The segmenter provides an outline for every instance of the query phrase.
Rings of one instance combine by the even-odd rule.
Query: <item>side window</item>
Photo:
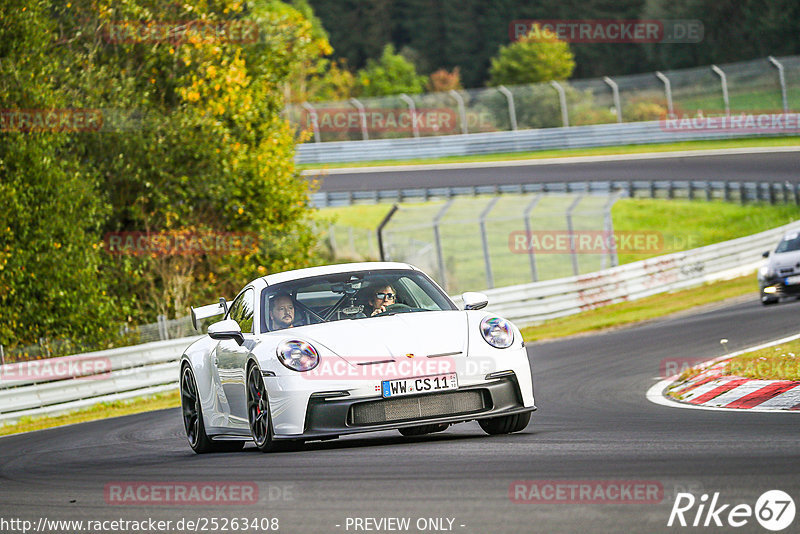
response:
[[[243,333],[253,333],[253,325],[254,305],[253,301],[254,293],[253,289],[249,289],[232,302],[229,314],[229,318],[235,320],[239,325]]]

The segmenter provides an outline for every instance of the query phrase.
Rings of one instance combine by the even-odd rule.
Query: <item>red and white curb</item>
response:
[[[698,365],[703,371],[686,381],[678,382],[678,375],[674,375],[653,385],[646,394],[649,401],[665,406],[709,410],[744,410],[756,412],[800,413],[800,381],[774,380],[758,380],[722,374],[729,360],[737,355],[789,342],[800,338],[798,334],[716,358]],[[668,392],[679,396],[679,400],[672,396],[666,396]]]

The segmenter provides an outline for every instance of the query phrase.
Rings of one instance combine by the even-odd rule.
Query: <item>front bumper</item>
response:
[[[481,384],[441,393],[403,396],[392,399],[374,398],[369,399],[329,398],[311,397],[308,402],[303,436],[291,435],[275,435],[275,439],[299,439],[308,440],[329,438],[349,434],[396,429],[434,423],[455,423],[535,411],[535,406],[525,407],[519,383],[515,374],[507,376]]]
[[[776,298],[792,296],[800,296],[800,284],[785,284],[786,278],[782,277],[783,278],[775,278],[760,281],[760,287],[762,298]],[[767,288],[775,288],[771,291]]]

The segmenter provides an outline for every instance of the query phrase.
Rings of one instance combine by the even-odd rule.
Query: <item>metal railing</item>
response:
[[[314,133],[314,142],[399,138],[404,137],[434,137],[461,134],[639,121],[699,110],[738,111],[787,111],[798,104],[795,90],[800,80],[800,56],[771,57],[761,59],[660,72],[512,86],[505,86],[409,95],[403,94],[380,97],[351,98],[347,101],[308,103],[287,106],[285,114],[298,130],[306,129]]]
[[[631,198],[646,198],[723,200],[745,204],[750,202],[787,203],[800,204],[800,183],[778,182],[683,180],[660,180],[656,181],[615,181],[559,182],[516,184],[395,189],[371,191],[318,192],[311,195],[312,204],[319,208],[388,202],[426,202],[461,197],[470,197],[482,195],[554,193],[610,194],[619,193]]]

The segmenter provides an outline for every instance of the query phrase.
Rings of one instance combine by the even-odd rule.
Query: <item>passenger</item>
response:
[[[373,316],[385,312],[387,307],[396,303],[397,296],[395,290],[388,281],[382,280],[376,282],[371,291],[365,312],[369,316]]]

